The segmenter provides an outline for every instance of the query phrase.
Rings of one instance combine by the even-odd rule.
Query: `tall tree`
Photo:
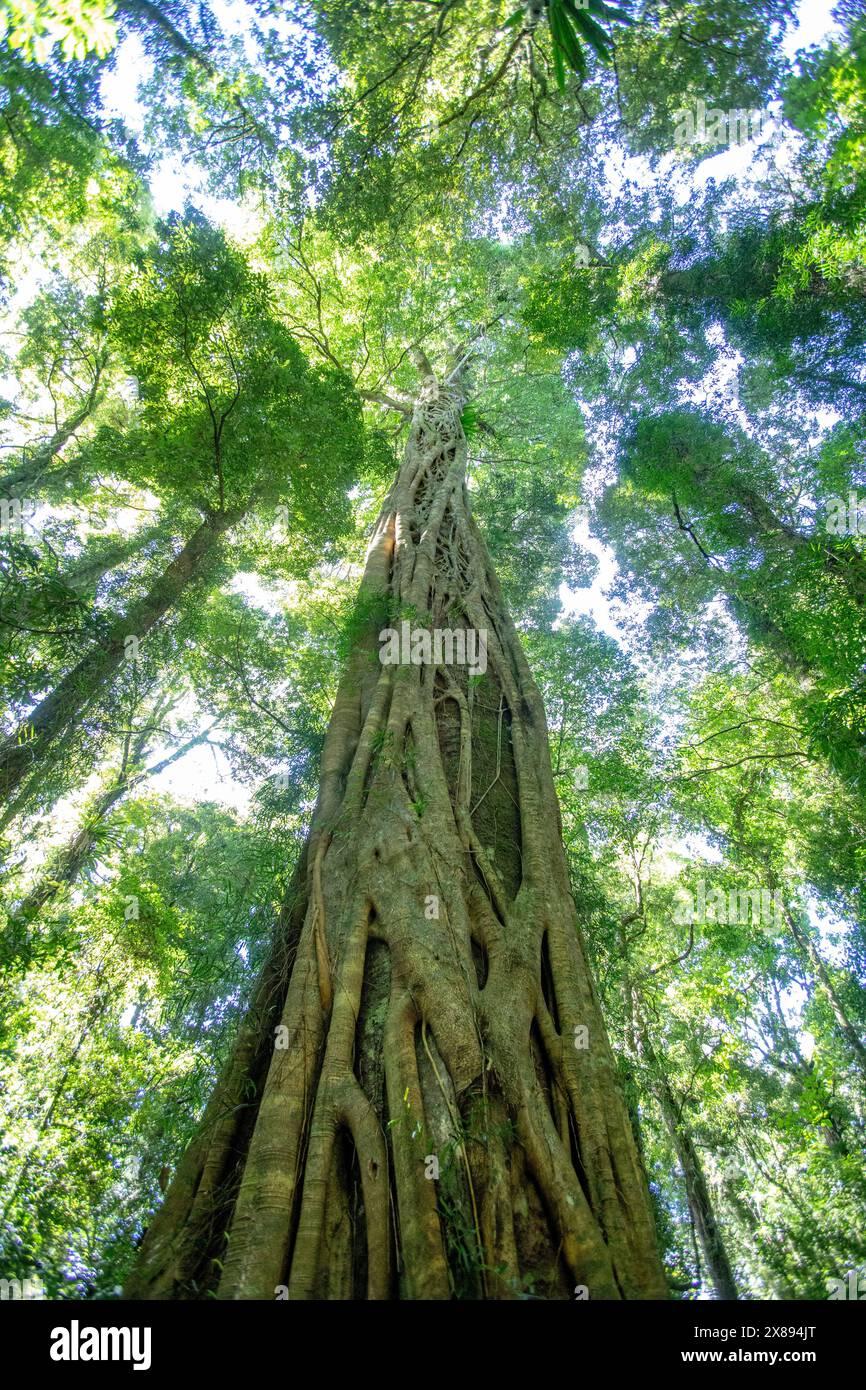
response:
[[[322,505],[329,488],[335,505],[345,504],[339,488],[359,471],[360,440],[353,430],[358,414],[342,380],[330,368],[310,372],[292,335],[268,311],[268,287],[226,243],[225,238],[199,218],[179,219],[163,230],[163,239],[115,304],[117,330],[138,373],[142,402],[132,432],[118,441],[110,429],[96,441],[124,477],[130,474],[127,451],[133,440],[138,451],[131,468],[136,482],[155,484],[185,499],[194,519],[182,543],[147,588],[117,611],[98,614],[98,633],[42,699],[26,711],[0,748],[0,791],[6,801],[5,822],[26,803],[29,772],[49,758],[66,731],[77,724],[126,660],[136,660],[139,645],[178,605],[189,588],[211,576],[223,537],[257,504],[274,512],[282,504],[289,529],[299,531],[302,554],[322,520]],[[311,481],[309,459],[318,446],[331,465],[321,489]],[[330,419],[333,405],[342,405],[346,427],[335,431]],[[283,462],[272,467],[270,449]]]
[[[421,381],[402,465],[374,532],[358,602],[363,628],[341,682],[322,756],[321,785],[291,919],[298,944],[276,1035],[256,1039],[257,1104],[254,1117],[208,1124],[148,1232],[129,1296],[186,1296],[209,1287],[225,1298],[271,1297],[287,1281],[289,1296],[450,1297],[453,1291],[497,1297],[518,1293],[526,1280],[549,1296],[566,1296],[573,1284],[597,1298],[664,1297],[665,1290],[645,1185],[581,940],[561,841],[543,705],[467,502],[464,351],[437,374],[422,353],[415,354]],[[487,645],[487,671],[424,660],[424,648],[443,630]],[[378,662],[376,638],[388,618],[414,628],[412,665]],[[229,1230],[216,1279],[203,1231]],[[232,1106],[236,1077],[226,1078],[219,1108]],[[393,1181],[398,1219],[395,1245],[390,1208]],[[363,1206],[363,1235],[349,1214]]]

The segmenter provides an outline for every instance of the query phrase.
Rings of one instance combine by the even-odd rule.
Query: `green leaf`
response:
[[[571,0],[563,0],[568,6],[572,22],[594,50],[601,61],[607,64],[610,60],[610,53],[611,41],[609,37],[601,27],[589,14],[574,7]]]
[[[607,19],[617,21],[623,24],[630,24],[634,22],[633,17],[626,11],[617,6],[608,4],[603,0],[590,0],[584,8],[589,10],[591,14],[597,15]]]
[[[564,93],[566,88],[565,69],[562,51],[554,36],[552,43],[552,52],[555,80],[559,90]]]
[[[560,90],[564,90],[564,69],[562,83],[560,83],[556,62],[557,51],[560,55],[560,66],[563,58],[580,77],[585,73],[585,64],[578,39],[572,29],[561,0],[551,0],[549,12],[549,21],[553,43],[554,65]]]

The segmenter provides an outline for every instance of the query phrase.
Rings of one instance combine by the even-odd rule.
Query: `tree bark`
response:
[[[89,546],[79,557],[61,570],[58,577],[65,586],[77,594],[93,593],[106,574],[138,555],[142,549],[156,539],[168,541],[165,527],[158,522],[154,525],[142,527],[131,535],[112,539]]]
[[[26,796],[18,795],[26,778],[37,762],[44,760],[56,742],[83,713],[125,659],[127,638],[134,637],[143,640],[165,614],[175,606],[188,586],[201,575],[223,533],[238,522],[244,514],[242,508],[210,513],[200,525],[144,597],[132,605],[126,614],[116,617],[102,640],[94,645],[37,706],[0,748],[0,797],[6,804],[0,828],[22,809]]]
[[[651,1070],[651,1083],[683,1174],[688,1204],[694,1228],[718,1300],[737,1300],[738,1293],[722,1234],[695,1143],[683,1119],[664,1068],[651,1044],[646,1028],[642,1022],[640,1034],[640,1048]]]
[[[358,636],[338,691],[322,755],[320,788],[295,899],[277,950],[294,958],[287,986],[277,964],[270,967],[205,1124],[150,1228],[126,1294],[131,1297],[449,1299],[527,1297],[617,1299],[667,1297],[647,1191],[587,962],[568,878],[543,705],[470,510],[465,487],[464,389],[458,371],[440,382],[420,354],[422,380],[402,464],[371,541],[357,609]],[[416,629],[486,632],[488,670],[473,676],[457,663],[384,664],[379,658],[379,630],[407,621]],[[280,994],[279,1013],[262,1003]]]
[[[121,765],[89,802],[82,815],[80,824],[65,843],[52,853],[42,871],[22,900],[9,911],[9,924],[0,938],[0,969],[26,968],[32,958],[32,924],[46,906],[62,891],[71,887],[91,858],[100,828],[117,802],[148,778],[156,776],[207,739],[207,730],[187,740],[173,752],[147,769],[139,764],[153,735],[152,723],[134,739],[128,734]],[[158,707],[155,718],[160,718],[166,709]]]
[[[50,437],[38,445],[25,447],[21,463],[0,479],[0,494],[9,497],[30,497],[41,488],[46,480],[55,481],[69,471],[62,466],[56,470],[52,468],[55,459],[75,433],[90,416],[100,402],[102,395],[102,378],[108,359],[107,353],[101,353],[97,360],[91,389],[77,411],[66,421],[59,425]]]
[[[796,908],[792,910],[787,904],[783,904],[783,913],[799,952],[807,968],[811,967],[820,985],[824,990],[840,1033],[845,1040],[862,1075],[862,1079],[866,1081],[866,1049],[840,997],[827,967],[813,938],[810,928],[797,920],[798,914]]]

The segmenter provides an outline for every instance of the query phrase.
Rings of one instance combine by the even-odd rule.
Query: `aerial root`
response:
[[[332,839],[330,832],[324,832],[320,838],[313,863],[312,888],[312,911],[318,974],[319,989],[323,1012],[326,1016],[330,1012],[333,998],[330,967],[325,930],[325,913],[321,879],[322,861]]]

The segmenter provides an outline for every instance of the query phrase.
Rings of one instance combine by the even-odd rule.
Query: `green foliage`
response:
[[[545,6],[550,30],[555,79],[559,90],[564,92],[566,87],[565,68],[569,68],[582,80],[587,74],[587,63],[583,48],[584,44],[591,48],[602,63],[610,63],[612,46],[610,37],[598,22],[598,16],[607,20],[629,21],[625,10],[605,4],[603,0],[590,0],[586,6],[577,6],[570,0],[546,0]]]
[[[59,44],[63,58],[83,60],[91,50],[102,57],[112,50],[116,41],[116,30],[113,21],[114,0],[4,0],[0,13],[0,22],[3,26],[3,37],[12,49],[20,50],[24,57],[44,61],[55,44]]]

